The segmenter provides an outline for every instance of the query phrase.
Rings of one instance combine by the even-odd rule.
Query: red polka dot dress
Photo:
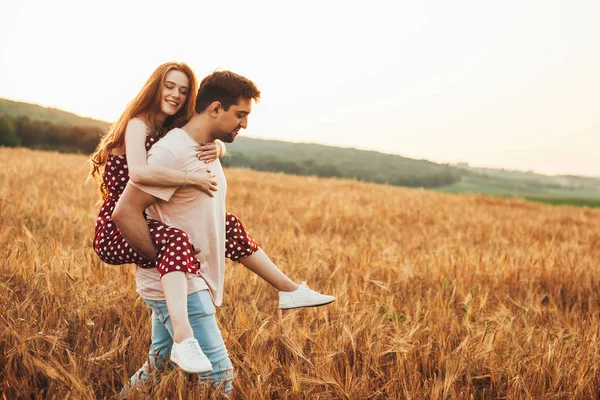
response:
[[[198,274],[200,265],[195,256],[194,247],[190,242],[186,233],[179,229],[168,226],[157,220],[147,219],[149,230],[157,252],[157,262],[153,263],[139,254],[129,246],[112,220],[112,213],[129,179],[127,162],[125,155],[109,155],[103,176],[103,180],[109,194],[102,206],[96,222],[94,242],[94,249],[102,261],[109,264],[118,265],[133,263],[145,268],[157,268],[161,276],[169,272],[180,271]],[[238,262],[240,258],[250,255],[258,249],[258,244],[248,233],[235,215],[227,213],[226,220],[226,256],[232,260]],[[157,139],[147,136],[146,148],[147,152]]]
[[[246,230],[241,222],[234,214],[226,213],[226,257],[238,263],[240,258],[248,256],[257,251],[259,246]]]

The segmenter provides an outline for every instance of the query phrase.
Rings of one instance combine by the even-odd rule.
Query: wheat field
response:
[[[235,369],[233,399],[598,399],[600,388],[600,210],[540,205],[517,199],[503,199],[474,195],[453,195],[333,179],[298,177],[228,168],[228,210],[236,214],[280,268],[296,281],[306,280],[311,288],[337,296],[336,302],[326,307],[278,312],[276,291],[242,266],[228,262],[224,305],[217,310],[217,317]],[[86,156],[0,148],[0,361],[1,395],[4,399],[71,399],[116,398],[122,386],[146,359],[150,338],[150,309],[136,296],[133,266],[108,266],[99,261],[90,245],[99,204],[95,184],[87,181]],[[131,398],[188,399],[219,397],[177,369],[165,372]]]

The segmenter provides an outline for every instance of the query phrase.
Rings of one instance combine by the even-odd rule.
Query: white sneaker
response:
[[[212,366],[209,360],[200,347],[198,341],[194,338],[189,338],[179,343],[174,343],[171,351],[170,360],[178,365],[184,371],[190,373],[199,373],[212,371]]]
[[[296,290],[291,292],[287,292],[279,291],[279,309],[290,309],[304,307],[311,307],[325,305],[335,301],[335,297],[321,294],[310,289],[306,284],[306,282],[302,282]]]

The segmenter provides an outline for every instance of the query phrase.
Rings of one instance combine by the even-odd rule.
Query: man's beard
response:
[[[234,131],[224,134],[221,140],[226,143],[233,143],[236,136],[237,136],[237,132]]]

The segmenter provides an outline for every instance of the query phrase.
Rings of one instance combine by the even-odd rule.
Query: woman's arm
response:
[[[139,119],[136,118],[129,121],[125,135],[126,152],[130,179],[137,183],[158,186],[180,186],[184,184],[185,176],[185,171],[178,171],[160,166],[147,164],[147,154],[145,146],[147,130],[145,123]]]
[[[226,153],[226,148],[225,143],[220,140],[216,139],[214,142],[218,149],[218,158],[222,158]]]
[[[207,143],[203,143],[197,147],[197,158],[202,161],[206,163],[210,163],[218,158],[222,158],[226,153],[226,149],[225,144],[221,141],[217,139],[213,142]]]
[[[127,127],[125,136],[126,152],[130,179],[134,182],[147,185],[172,187],[173,186],[192,185],[213,197],[212,191],[216,191],[216,182],[214,179],[215,175],[208,170],[199,171],[187,174],[185,171],[171,169],[156,165],[151,165],[147,164],[147,154],[145,146],[147,130],[146,124],[140,119],[135,118],[130,120]]]

